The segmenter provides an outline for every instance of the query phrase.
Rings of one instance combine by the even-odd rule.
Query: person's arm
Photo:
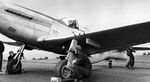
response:
[[[82,65],[83,61],[84,63],[85,58],[84,57],[84,53],[80,52],[79,54],[78,52],[78,56],[76,62],[73,64],[78,66]]]

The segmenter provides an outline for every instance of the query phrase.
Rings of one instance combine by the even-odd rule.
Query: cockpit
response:
[[[78,29],[79,31],[79,25],[77,21],[78,20],[69,20],[69,25],[67,25],[71,28]]]

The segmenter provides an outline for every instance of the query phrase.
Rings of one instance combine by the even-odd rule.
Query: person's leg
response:
[[[130,69],[132,69],[133,65],[132,67],[133,63],[133,58],[131,56],[126,66],[127,67]]]
[[[75,78],[80,79],[85,78],[83,77],[88,77],[90,75],[91,71],[79,66],[75,66],[73,67],[74,73],[73,74]]]
[[[2,62],[3,58],[1,57],[3,57],[1,53],[0,55],[0,73],[2,70]]]
[[[132,67],[134,67],[135,60],[133,59]]]
[[[133,69],[134,64],[134,60],[132,59],[130,59],[128,67],[129,69]]]
[[[130,66],[132,70],[134,66],[134,59],[131,59]]]
[[[129,68],[129,64],[130,60],[129,59],[126,65],[127,68]]]
[[[2,70],[2,61],[0,61],[0,73]]]

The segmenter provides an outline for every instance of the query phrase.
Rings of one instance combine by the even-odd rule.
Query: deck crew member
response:
[[[2,66],[3,58],[4,46],[2,42],[0,40],[0,73],[2,70]]]
[[[80,80],[83,78],[89,77],[91,73],[92,66],[90,61],[87,56],[82,49],[80,45],[79,44],[76,48],[75,54],[74,52],[73,52],[77,59],[76,61],[73,61],[73,65],[74,64],[72,68],[74,72],[73,71],[72,77],[77,79]]]

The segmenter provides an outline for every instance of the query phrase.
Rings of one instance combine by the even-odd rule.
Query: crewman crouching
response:
[[[75,54],[74,51],[69,50],[71,51],[69,52],[73,52],[77,59],[76,61],[73,61],[73,68],[72,66],[73,72],[71,76],[72,78],[76,78],[77,80],[81,80],[82,79],[90,76],[92,67],[91,63],[87,56],[82,49],[80,45],[79,44],[76,48]]]
[[[9,52],[8,62],[14,58],[16,54],[12,51]]]

